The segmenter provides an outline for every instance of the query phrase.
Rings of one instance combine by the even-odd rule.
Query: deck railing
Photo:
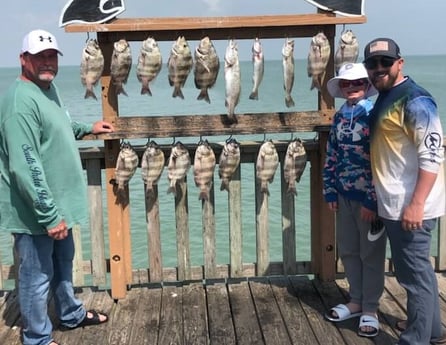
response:
[[[270,195],[260,192],[258,184],[250,178],[243,180],[240,167],[236,172],[230,184],[229,192],[219,190],[219,177],[215,173],[211,197],[201,203],[202,249],[202,264],[195,265],[191,263],[191,244],[188,200],[198,203],[198,189],[186,181],[179,184],[177,198],[155,188],[155,194],[144,194],[145,203],[147,241],[138,240],[139,251],[144,246],[148,258],[147,267],[132,268],[132,241],[130,227],[123,236],[128,246],[124,257],[108,257],[108,248],[112,248],[106,229],[107,208],[103,201],[105,193],[104,168],[104,150],[100,148],[80,148],[83,165],[87,175],[90,220],[88,225],[81,228],[77,226],[73,229],[76,245],[74,280],[76,286],[90,285],[103,287],[112,285],[110,271],[110,262],[123,260],[127,279],[114,284],[131,285],[158,282],[236,278],[271,275],[313,274],[323,279],[333,279],[343,268],[336,262],[335,247],[334,217],[327,209],[320,207],[321,191],[321,143],[321,134],[319,140],[304,140],[308,161],[306,169],[309,191],[303,190],[297,184],[298,196],[289,195],[283,176],[283,160],[288,141],[274,141],[281,163],[275,175],[279,187],[270,189]],[[162,253],[164,244],[161,240],[161,232],[166,219],[160,218],[160,201],[164,198],[175,198],[174,209],[168,211],[169,217],[175,216],[176,248],[171,255],[177,255],[177,266],[163,266]],[[281,203],[274,208],[281,210],[281,225],[274,225],[282,230],[281,261],[271,261],[271,241],[270,200]],[[14,289],[15,269],[12,250],[8,253],[2,253],[3,262],[0,261],[0,289]],[[433,263],[436,270],[445,270],[446,258],[444,245],[445,223],[442,218],[433,241],[436,246],[433,251]],[[241,165],[245,169],[254,171],[256,158],[261,142],[241,142]],[[221,210],[215,210],[215,197],[217,192],[220,198],[222,193],[227,193],[227,228],[216,231],[216,216]],[[301,241],[296,234],[301,224],[297,221],[296,208],[305,214],[310,220],[311,241]],[[243,243],[243,236],[249,231],[255,231],[255,262],[245,262],[246,252]],[[228,245],[228,263],[216,263],[218,239],[223,237]],[[242,187],[252,190],[255,197],[255,209],[250,216],[242,199]],[[306,251],[311,252],[309,260],[296,260],[297,246],[306,246]],[[242,214],[255,220],[255,229],[242,228]],[[221,154],[222,144],[214,143],[213,148],[217,157]],[[196,145],[186,144],[193,159]],[[170,146],[166,144],[163,148],[166,158],[170,153]],[[145,147],[134,147],[141,158]],[[391,260],[387,261],[386,270],[392,270]],[[132,197],[131,192],[127,208],[131,206]],[[86,242],[91,249],[83,251]],[[142,180],[137,188],[145,188]],[[81,236],[82,232],[89,232],[89,236]],[[278,256],[276,243],[274,257]],[[301,198],[308,193],[310,198]],[[8,235],[2,234],[3,240]],[[124,297],[115,294],[116,298]]]

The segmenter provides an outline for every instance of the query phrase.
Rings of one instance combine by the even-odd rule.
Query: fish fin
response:
[[[254,91],[250,94],[249,99],[255,100],[258,100],[258,92],[256,91]]]
[[[289,107],[287,108],[295,106],[295,104],[293,98],[292,99],[291,95],[285,97],[285,101],[286,107]]]
[[[124,89],[121,83],[120,85],[116,85],[116,95],[122,94],[126,96],[128,96],[128,95]]]
[[[170,186],[167,191],[167,195],[168,194],[172,193],[175,197],[176,195],[176,186]]]
[[[321,88],[320,82],[318,78],[318,76],[314,75],[312,78],[312,83],[310,89],[311,90],[313,90],[315,88],[318,90],[322,89]]]
[[[97,98],[93,90],[87,89],[86,88],[86,92],[84,97],[85,99],[90,98],[95,98],[93,99],[97,100]]]
[[[184,96],[180,87],[174,87],[174,90],[172,96],[173,98],[180,97],[182,99],[184,99]]]
[[[211,103],[210,100],[207,89],[202,89],[199,94],[197,98],[197,100],[204,100],[208,103],[210,104]]]

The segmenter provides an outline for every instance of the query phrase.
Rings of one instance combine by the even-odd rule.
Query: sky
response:
[[[367,23],[347,26],[357,34],[360,45],[360,57],[366,43],[377,37],[392,37],[399,45],[403,55],[446,55],[446,46],[442,26],[446,9],[446,1],[442,0],[364,0]],[[18,57],[24,35],[29,31],[35,29],[44,29],[54,34],[64,55],[59,60],[60,65],[79,65],[82,51],[87,38],[87,33],[68,33],[58,25],[60,14],[68,0],[17,0],[13,1],[3,0],[2,6],[3,14],[0,24],[0,32],[3,32],[2,43],[3,48],[0,57],[0,67],[19,67]],[[146,0],[124,0],[126,10],[118,17],[125,18],[200,16],[225,16],[299,14],[317,13],[317,8],[304,0],[166,0],[162,1]],[[280,52],[283,41],[278,39],[262,42],[266,59],[277,60],[281,58]],[[295,58],[307,58],[309,44],[306,38],[301,38],[295,49]],[[243,41],[239,46],[241,60],[250,60],[252,42]],[[160,42],[162,54],[167,56],[172,42]],[[215,46],[222,56],[227,42],[218,41]],[[137,55],[138,48],[136,42],[132,42],[132,55]],[[336,42],[343,27],[339,25]],[[93,33],[89,38],[96,37]]]

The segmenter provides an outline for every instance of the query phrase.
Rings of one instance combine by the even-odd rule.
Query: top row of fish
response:
[[[220,61],[211,39],[207,36],[201,39],[193,54],[184,36],[179,36],[172,46],[167,63],[169,84],[174,88],[172,96],[184,98],[182,91],[189,74],[194,67],[194,81],[196,88],[200,90],[197,99],[210,103],[208,90],[215,85],[220,67]],[[162,56],[158,44],[154,38],[148,37],[142,44],[138,58],[136,69],[136,74],[141,85],[141,94],[152,95],[149,85],[158,75],[162,67]],[[228,108],[228,115],[233,114],[240,97],[240,69],[237,42],[231,38],[228,43],[224,58],[224,71],[226,95],[225,103]],[[86,89],[85,99],[91,97],[96,99],[93,88],[98,83],[104,68],[104,57],[96,40],[90,38],[83,51],[81,65],[81,80]],[[324,33],[320,32],[312,38],[309,51],[307,68],[308,76],[312,78],[311,89],[315,88],[320,90],[324,80],[326,67],[331,53],[331,48],[328,40]],[[124,39],[115,42],[111,59],[110,72],[111,79],[117,93],[127,95],[124,89],[132,66],[132,57],[129,43]],[[283,75],[285,95],[285,102],[288,108],[295,105],[291,96],[294,80],[294,40],[286,38],[282,49]],[[335,58],[336,71],[345,62],[356,62],[358,55],[358,44],[355,34],[350,30],[346,30],[341,35]],[[249,99],[258,99],[258,90],[264,74],[264,59],[263,50],[259,38],[255,38],[252,48],[253,74],[253,87]]]

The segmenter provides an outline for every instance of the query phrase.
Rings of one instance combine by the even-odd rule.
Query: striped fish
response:
[[[269,194],[268,184],[273,182],[275,172],[278,166],[279,162],[278,154],[274,144],[271,140],[264,142],[260,147],[256,162],[256,175],[257,179],[260,184],[260,192]]]
[[[157,184],[163,171],[165,163],[165,157],[163,152],[155,141],[151,141],[147,146],[142,157],[141,166],[141,173],[142,179],[146,186],[146,191],[149,192],[153,191],[153,187]]]
[[[184,36],[179,36],[172,46],[167,65],[168,65],[168,75],[169,85],[174,87],[172,97],[179,97],[184,99],[184,96],[182,92],[182,87],[184,86],[188,76],[192,68],[193,64],[192,54],[188,44]]]
[[[136,74],[138,79],[142,83],[141,90],[141,94],[145,94],[152,95],[149,85],[150,82],[156,78],[160,71],[162,66],[162,56],[157,42],[152,37],[148,37],[147,39],[143,41],[138,59]]]
[[[223,149],[219,158],[219,176],[221,179],[221,185],[220,190],[225,190],[229,191],[229,183],[232,178],[232,176],[238,167],[240,162],[240,144],[234,139],[230,139],[225,142]]]
[[[341,66],[345,63],[350,63],[348,62],[354,63],[356,62],[359,54],[359,44],[355,34],[354,34],[352,30],[345,30],[341,35],[339,42],[338,47],[335,53],[335,62],[336,72],[337,74]]]
[[[137,168],[139,161],[138,157],[135,151],[132,146],[129,142],[123,142],[119,153],[117,159],[114,178],[114,182],[118,189],[118,193],[122,193],[130,180],[134,174]]]
[[[300,139],[295,139],[289,143],[287,149],[286,154],[284,160],[284,178],[288,186],[287,192],[294,195],[297,195],[296,187],[294,182],[299,182],[305,168],[307,160],[306,152],[303,143]]]
[[[199,200],[209,200],[209,196],[213,181],[213,177],[216,163],[216,160],[214,152],[207,140],[203,141],[200,141],[195,152],[194,163],[193,170],[194,168],[194,181],[196,186],[200,188]]]
[[[169,157],[168,164],[168,179],[170,184],[167,193],[173,193],[176,197],[176,182],[184,180],[191,165],[191,161],[189,153],[186,147],[182,143],[178,141],[172,148],[171,153]]]
[[[327,38],[323,32],[319,32],[317,35],[313,36],[310,45],[310,50],[308,56],[307,68],[308,76],[312,78],[311,90],[315,88],[320,90],[325,78],[326,70],[331,51],[331,47]]]

